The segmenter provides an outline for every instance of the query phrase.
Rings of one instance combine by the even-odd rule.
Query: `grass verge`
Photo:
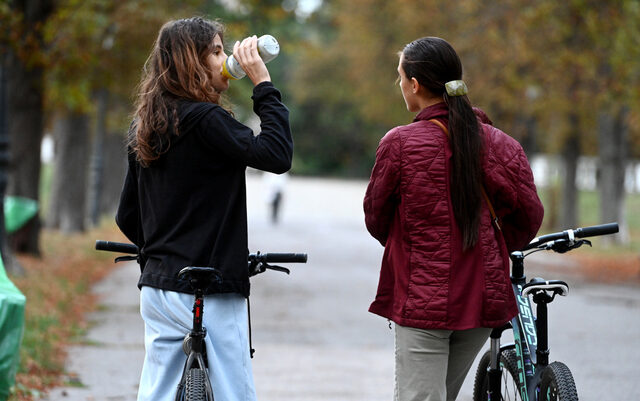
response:
[[[593,242],[593,249],[585,246],[576,251],[569,253],[567,257],[577,261],[581,267],[579,272],[587,281],[602,283],[617,284],[640,285],[640,214],[636,212],[640,209],[640,194],[626,194],[625,201],[625,212],[628,230],[628,242],[624,244],[614,244],[602,237],[587,238]],[[600,203],[599,194],[595,191],[580,191],[576,207],[578,212],[578,226],[582,227],[605,223],[599,217]],[[538,235],[563,230],[571,227],[554,227],[553,223],[559,220],[559,201],[552,200],[559,195],[551,188],[538,190],[545,207],[545,219]]]
[[[89,290],[91,286],[114,269],[113,254],[101,253],[93,249],[96,238],[122,242],[124,238],[113,224],[105,225],[82,234],[65,235],[55,231],[43,230],[41,234],[41,244],[42,256],[38,258],[21,255],[16,257],[25,270],[25,276],[11,278],[26,297],[24,335],[20,355],[20,365],[16,380],[15,388],[9,400],[14,401],[30,401],[38,398],[41,393],[54,386],[61,384],[61,378],[64,372],[65,350],[68,345],[80,341],[88,326],[86,315],[96,307],[96,300]]]

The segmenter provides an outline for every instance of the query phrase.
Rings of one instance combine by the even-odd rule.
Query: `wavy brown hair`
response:
[[[214,89],[212,82],[213,74],[205,60],[214,51],[213,42],[216,35],[223,39],[224,26],[220,23],[197,17],[166,22],[160,30],[150,55],[145,63],[136,101],[134,119],[128,140],[129,150],[135,154],[137,160],[143,167],[147,167],[169,149],[171,134],[179,135],[177,105],[178,99],[188,99],[202,102],[219,103],[221,94]]]
[[[402,66],[408,78],[414,78],[434,95],[442,96],[448,107],[449,138],[452,151],[452,162],[450,183],[453,212],[462,235],[463,250],[473,247],[478,241],[482,199],[482,175],[481,161],[483,150],[483,143],[480,133],[480,126],[467,96],[449,96],[445,89],[445,82],[462,79],[462,64],[457,54],[451,45],[443,39],[435,37],[426,37],[414,41],[405,46],[402,52],[404,56]]]

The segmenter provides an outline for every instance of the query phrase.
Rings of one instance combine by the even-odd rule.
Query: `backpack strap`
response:
[[[501,228],[497,216],[490,200],[485,190],[484,185],[481,185],[481,191],[484,198],[488,206],[491,216],[492,216],[492,220],[496,228],[501,231]],[[440,127],[445,134],[450,137],[449,131],[445,125],[436,119],[427,120],[433,123]]]

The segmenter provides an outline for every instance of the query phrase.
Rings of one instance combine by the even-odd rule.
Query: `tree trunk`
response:
[[[600,195],[600,219],[602,223],[618,222],[621,230],[616,236],[607,236],[617,243],[628,243],[630,239],[625,213],[625,186],[624,186],[628,144],[628,127],[625,122],[629,109],[625,107],[617,113],[602,113],[598,118],[599,148],[599,177],[598,184]]]
[[[5,57],[1,55],[0,60],[0,205],[4,206],[3,203],[6,191],[8,179],[9,141],[7,119],[7,71],[5,67]],[[4,207],[0,207],[0,251],[2,255],[2,260],[5,270],[11,274],[16,275],[22,275],[25,271],[15,258],[8,241],[8,234],[5,228],[5,222]]]
[[[100,204],[103,190],[104,170],[104,146],[106,131],[106,121],[108,106],[108,92],[105,88],[96,92],[96,103],[97,107],[96,114],[96,123],[91,163],[91,177],[88,196],[89,202],[89,220],[94,227],[98,224],[100,215]]]
[[[123,134],[110,132],[106,135],[103,150],[104,167],[102,192],[100,200],[100,215],[109,215],[112,221],[118,205],[126,171],[127,160]]]
[[[103,89],[97,92],[96,97],[97,109],[96,124],[91,163],[91,177],[88,196],[89,202],[89,218],[92,225],[99,225],[101,216],[110,215],[112,221],[117,208],[126,170],[125,140],[122,133],[108,133],[106,123],[109,107],[109,92]]]
[[[10,48],[6,54],[8,81],[7,95],[8,107],[8,127],[10,146],[9,178],[7,189],[8,194],[30,198],[39,201],[40,159],[40,151],[43,132],[43,68],[33,61],[19,59]],[[12,12],[16,12],[22,15],[26,34],[32,34],[37,44],[42,37],[40,29],[42,25],[54,10],[54,0],[23,0],[21,1],[10,1],[8,4]],[[25,240],[19,245],[21,250],[34,255],[40,255],[39,244],[40,221],[37,216]]]
[[[53,132],[55,147],[50,206],[48,216],[48,226],[59,229],[64,233],[81,232],[85,230],[86,198],[90,149],[90,140],[89,131],[90,118],[87,114],[77,113],[70,113],[55,119]]]
[[[576,228],[578,223],[578,192],[576,186],[576,178],[578,159],[580,155],[580,144],[577,132],[572,132],[565,144],[562,153],[564,176],[561,204],[562,214],[560,220],[562,227],[559,228],[565,229]]]
[[[517,116],[516,129],[522,133],[517,138],[523,149],[526,155],[530,159],[538,151],[536,142],[537,120],[529,115],[521,114]]]
[[[8,84],[8,126],[10,146],[9,178],[6,194],[24,197],[39,201],[39,187],[41,163],[40,158],[40,150],[44,126],[43,111],[43,71],[39,68],[28,69],[10,52],[7,56]],[[39,236],[40,228],[39,217],[20,244],[16,244],[17,250],[39,256]]]

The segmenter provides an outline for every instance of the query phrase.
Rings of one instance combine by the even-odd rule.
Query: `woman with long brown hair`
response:
[[[210,374],[215,399],[245,401],[256,400],[249,353],[246,297],[249,293],[245,171],[247,166],[280,174],[290,169],[293,147],[287,109],[281,101],[280,93],[270,81],[270,75],[257,50],[257,38],[253,36],[235,44],[232,52],[253,84],[254,110],[261,120],[261,133],[255,136],[251,129],[237,121],[222,104],[222,93],[228,89],[229,81],[221,74],[224,61],[223,27],[220,23],[197,17],[168,22],[162,27],[145,67],[138,93],[135,115],[128,137],[129,166],[116,217],[117,224],[125,235],[141,249],[141,275],[139,280],[141,312],[145,325],[145,357],[137,400],[173,400],[184,362],[182,342],[191,325],[192,290],[188,282],[177,278],[177,273],[186,266],[213,266],[221,272],[222,280],[210,284],[205,293],[204,325],[207,331],[206,350],[209,364],[216,367]]]
[[[508,252],[519,249],[534,237],[542,221],[543,209],[537,194],[529,164],[521,146],[506,134],[492,126],[485,114],[471,106],[462,76],[462,65],[454,49],[443,38],[425,37],[409,43],[401,52],[398,66],[399,84],[407,109],[417,114],[411,124],[393,128],[381,139],[364,201],[365,220],[369,232],[385,247],[376,299],[368,310],[395,322],[396,364],[395,400],[436,401],[455,400],[471,364],[493,328],[504,324],[517,313],[515,299],[510,285]]]

